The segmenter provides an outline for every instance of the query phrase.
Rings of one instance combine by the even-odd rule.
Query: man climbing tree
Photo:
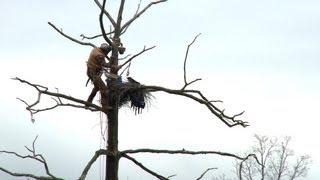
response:
[[[39,112],[50,110],[60,106],[68,106],[103,112],[107,118],[107,145],[105,149],[97,150],[84,169],[79,179],[85,179],[93,163],[101,156],[106,156],[105,180],[117,180],[118,176],[119,162],[120,158],[125,158],[132,162],[146,172],[159,179],[168,179],[168,176],[161,175],[151,170],[132,157],[131,154],[143,153],[182,154],[214,154],[231,157],[244,161],[254,154],[250,154],[245,157],[242,157],[229,153],[217,151],[189,151],[184,149],[180,150],[164,150],[146,149],[124,150],[120,151],[118,148],[118,118],[119,110],[125,102],[134,102],[139,110],[145,106],[144,102],[136,103],[136,97],[140,97],[146,94],[161,91],[166,93],[185,97],[195,101],[202,105],[217,118],[222,122],[229,127],[240,126],[247,127],[249,123],[236,119],[243,114],[243,112],[230,116],[214,105],[214,101],[210,100],[199,90],[188,89],[189,85],[202,79],[196,79],[188,83],[186,75],[186,63],[190,46],[194,43],[198,36],[196,36],[188,46],[184,61],[184,83],[183,87],[176,89],[171,89],[160,86],[140,84],[134,80],[129,78],[129,84],[119,83],[117,78],[119,69],[129,63],[136,57],[153,48],[145,48],[140,52],[134,55],[121,65],[119,65],[119,54],[123,54],[125,49],[122,44],[121,40],[121,36],[128,29],[131,24],[153,5],[165,2],[167,0],[159,0],[151,2],[144,8],[140,10],[140,6],[132,18],[123,23],[122,20],[125,0],[120,0],[116,18],[112,17],[105,8],[106,0],[103,0],[102,4],[97,0],[94,1],[100,7],[99,23],[102,34],[90,38],[83,36],[86,40],[102,36],[106,43],[97,48],[91,43],[80,41],[69,36],[52,24],[48,22],[58,33],[71,40],[82,45],[88,45],[94,48],[91,53],[88,62],[87,74],[94,86],[92,91],[87,100],[87,101],[62,94],[58,92],[51,92],[47,87],[31,83],[25,80],[18,78],[14,79],[35,88],[38,93],[38,98],[35,103],[30,104],[20,99],[27,107],[26,109],[30,112],[32,120],[34,120],[33,115]],[[54,98],[56,104],[51,107],[42,109],[36,107],[41,100],[42,95],[46,95]],[[111,29],[108,34],[105,30],[103,17],[107,17],[111,25]],[[92,102],[97,92],[101,92],[101,106]],[[101,74],[107,67],[107,86],[101,78]],[[48,179],[54,179],[48,171],[47,170]],[[38,155],[32,150],[33,157]],[[109,62],[104,62],[106,57]],[[14,176],[18,174],[8,173]],[[40,161],[42,164],[46,161]],[[5,172],[9,172],[2,169],[1,170]],[[132,94],[136,94],[133,98]],[[111,53],[109,58],[108,53]]]
[[[104,68],[110,68],[110,67],[109,63],[106,63],[105,58],[109,59],[108,54],[111,50],[111,47],[105,43],[104,43],[99,47],[101,48],[94,48],[91,52],[89,58],[87,62],[87,72],[88,80],[86,84],[87,87],[88,82],[91,80],[94,86],[91,93],[88,98],[87,102],[92,103],[93,100],[96,95],[97,92],[100,91],[102,97],[106,97],[105,92],[106,94],[106,86],[104,82],[102,81],[101,77],[103,69]],[[101,99],[101,103],[104,107],[106,104],[106,100],[107,99],[103,98]]]
[[[101,102],[102,106],[106,106],[106,86],[104,82],[101,78],[101,76],[103,73],[107,75],[108,78],[112,78],[116,79],[119,77],[115,75],[110,73],[110,69],[114,69],[112,70],[117,71],[123,66],[111,66],[109,62],[107,63],[105,60],[105,58],[109,60],[108,54],[112,49],[108,44],[104,43],[98,48],[93,48],[93,49],[90,54],[89,58],[87,62],[87,73],[88,79],[86,85],[88,84],[90,80],[91,80],[94,86],[91,93],[88,98],[87,102],[92,103],[93,100],[96,95],[96,94],[99,90],[101,94]],[[122,54],[124,52],[123,49],[120,53]]]

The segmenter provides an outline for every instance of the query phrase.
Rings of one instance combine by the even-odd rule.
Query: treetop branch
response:
[[[87,36],[83,34],[82,34],[79,36],[83,39],[81,40],[87,39],[92,40],[90,39],[95,39],[99,37],[102,37],[103,35],[104,34],[100,34],[92,36]],[[113,34],[114,32],[114,30],[111,31],[105,34],[108,35],[106,36]]]
[[[140,0],[140,3],[139,1],[137,9],[134,15],[135,17],[137,15],[140,9],[141,3],[142,0]],[[130,26],[127,26],[123,29],[121,29],[121,34],[124,34],[127,30],[129,27]]]
[[[92,48],[97,47],[93,44],[88,42],[83,42],[69,36],[64,33],[63,33],[62,29],[60,30],[54,25],[50,22],[47,23],[52,27],[59,33],[63,36],[70,40],[79,44],[94,47]]]
[[[143,53],[156,47],[157,46],[154,46],[147,48],[144,46],[143,50],[138,53],[134,55],[129,59],[121,65],[121,68],[126,65],[126,64],[130,62],[135,58]]]
[[[122,32],[130,26],[130,24],[138,18],[148,9],[153,5],[156,4],[168,1],[166,0],[156,0],[158,1],[154,1],[150,3],[143,9],[138,13],[136,12],[134,16],[121,27],[121,32]]]
[[[103,0],[103,3],[101,8],[100,17],[99,15],[100,28],[102,32],[102,35],[106,42],[112,47],[113,47],[113,43],[111,41],[107,36],[106,32],[104,28],[103,19],[103,15],[105,11],[105,8],[106,0]]]
[[[88,40],[97,38],[99,37],[102,37],[104,35],[100,34],[92,36],[87,36],[83,34],[82,34],[79,36],[83,39],[82,40],[86,39],[90,39]],[[109,33],[108,32],[108,34],[109,34]]]
[[[187,81],[186,74],[186,64],[188,56],[189,50],[191,46],[201,34],[200,32],[199,34],[195,36],[192,42],[188,45],[185,56],[184,61],[184,84],[186,84],[182,87],[182,91],[183,90],[189,85],[197,81],[201,80],[201,78],[198,78],[188,83]]]
[[[121,0],[119,9],[117,19],[117,26],[116,28],[119,32],[119,36],[121,32],[120,27],[121,29],[122,16],[124,8],[125,0]]]
[[[103,12],[107,17],[113,26],[114,28],[116,25],[116,23],[112,17],[103,7],[100,3],[99,0],[94,0],[97,5]]]

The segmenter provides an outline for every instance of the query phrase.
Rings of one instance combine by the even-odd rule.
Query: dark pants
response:
[[[93,70],[88,68],[87,73],[87,74],[89,78],[93,83],[94,86],[87,100],[87,102],[93,103],[92,102],[93,100],[96,95],[97,92],[100,91],[101,97],[101,103],[102,107],[105,107],[107,103],[106,102],[106,86],[102,79],[101,78],[100,72],[97,72]]]

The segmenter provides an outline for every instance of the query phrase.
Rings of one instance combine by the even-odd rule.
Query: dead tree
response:
[[[29,82],[28,81],[17,77],[13,79],[18,81],[34,88],[38,94],[37,100],[31,104],[21,99],[18,99],[26,105],[26,109],[30,112],[32,122],[34,122],[34,115],[37,113],[54,109],[61,106],[67,106],[75,108],[81,108],[92,111],[100,111],[104,113],[108,120],[107,124],[108,128],[107,139],[107,145],[106,149],[97,150],[92,158],[84,169],[79,178],[84,180],[93,163],[102,155],[106,156],[106,179],[110,180],[114,180],[118,179],[119,158],[125,158],[132,162],[148,173],[159,179],[168,179],[169,176],[160,175],[146,167],[131,156],[131,154],[143,153],[182,154],[194,155],[203,154],[215,154],[235,158],[243,162],[251,157],[258,161],[254,154],[250,154],[242,157],[229,153],[217,151],[189,151],[184,149],[180,150],[165,150],[143,149],[127,150],[119,151],[118,146],[118,114],[121,107],[121,99],[123,90],[123,86],[119,86],[119,82],[114,78],[107,78],[107,84],[106,88],[108,93],[101,97],[106,99],[107,103],[102,105],[87,102],[81,99],[66,95],[58,92],[50,91],[47,87]],[[82,40],[78,40],[66,34],[52,23],[48,22],[51,27],[60,34],[68,39],[81,45],[95,47],[97,46],[89,42],[82,41],[102,37],[112,48],[110,61],[111,66],[115,66],[119,65],[119,49],[124,45],[121,41],[121,35],[125,33],[132,23],[151,7],[151,6],[165,2],[167,0],[159,0],[151,2],[141,10],[139,6],[132,18],[123,23],[122,16],[125,4],[125,0],[121,0],[119,3],[118,13],[116,17],[112,17],[105,8],[106,0],[101,3],[97,0],[94,0],[97,5],[100,9],[99,21],[101,34],[90,37],[81,34]],[[209,100],[200,90],[189,89],[189,85],[202,79],[197,79],[190,81],[187,80],[186,64],[190,47],[196,41],[199,33],[188,46],[185,55],[183,68],[184,86],[176,89],[171,89],[155,85],[148,85],[138,84],[132,88],[138,91],[143,91],[149,93],[160,91],[170,94],[181,96],[191,99],[201,104],[210,111],[213,115],[230,128],[236,126],[248,127],[248,123],[238,119],[244,112],[233,115],[227,115],[223,109],[220,109],[214,104],[221,101]],[[50,107],[44,108],[37,108],[42,96],[49,96],[54,100],[55,104]],[[120,66],[124,69],[134,58],[155,47],[148,48],[144,47],[141,52],[134,55]],[[108,18],[111,25],[111,32],[106,32],[103,18]],[[119,75],[118,69],[111,69],[109,73]],[[208,171],[215,168],[209,168],[201,175],[199,179]]]
[[[259,179],[269,179],[276,180],[285,179],[292,180],[296,179],[300,177],[304,177],[307,175],[311,161],[311,157],[307,155],[303,155],[296,158],[295,162],[291,161],[294,155],[294,151],[288,147],[291,137],[275,138],[270,138],[266,136],[254,135],[255,143],[249,153],[257,154],[256,155],[261,165],[257,164],[255,160],[249,159],[243,163],[242,171],[242,175],[246,180]],[[236,172],[239,177],[240,163],[236,163]]]

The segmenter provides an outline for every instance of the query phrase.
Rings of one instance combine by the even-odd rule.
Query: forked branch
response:
[[[184,84],[186,84],[182,87],[182,91],[183,90],[189,85],[197,81],[201,80],[201,78],[198,78],[190,82],[187,82],[186,71],[186,64],[188,56],[190,46],[195,42],[199,35],[200,37],[201,33],[199,33],[188,46],[186,52],[184,62]]]
[[[35,144],[36,141],[38,136],[37,135],[33,142],[32,147],[33,148],[30,148],[26,146],[24,147],[32,154],[28,155],[21,155],[15,152],[7,151],[4,150],[0,151],[0,153],[8,154],[9,155],[13,155],[19,158],[24,159],[31,159],[39,162],[44,166],[45,170],[45,171],[48,176],[37,176],[32,174],[24,173],[16,173],[8,170],[2,167],[0,167],[0,171],[2,171],[12,176],[17,177],[23,177],[36,179],[47,180],[63,180],[60,178],[58,178],[51,173],[49,169],[48,165],[45,159],[42,155],[43,154],[38,154],[36,153]]]
[[[93,44],[88,42],[83,42],[69,36],[62,31],[62,29],[60,30],[54,25],[50,22],[47,23],[52,27],[59,33],[63,36],[70,40],[79,44],[82,45],[90,46],[94,48],[95,47],[97,47]]]
[[[153,46],[149,48],[147,48],[144,46],[143,50],[138,53],[134,55],[129,59],[121,65],[121,68],[126,65],[126,64],[130,62],[135,58],[143,53],[156,47],[157,46]]]
[[[245,163],[247,159],[248,160],[250,157],[254,158],[254,159],[257,163],[259,165],[262,167],[264,167],[264,165],[260,162],[255,154],[250,154],[248,155],[244,158],[242,160],[240,159],[241,160],[238,173],[239,175],[239,179],[242,180],[242,173],[243,163]]]
[[[122,32],[126,30],[131,24],[133,22],[138,18],[148,9],[153,5],[156,4],[168,1],[166,0],[156,0],[158,1],[154,1],[150,3],[143,9],[139,12],[138,13],[136,12],[134,16],[121,27],[121,31],[119,32]]]
[[[90,39],[95,39],[99,37],[102,37],[104,35],[100,34],[92,36],[87,36],[83,34],[82,34],[79,36],[83,39],[81,40],[87,39],[92,40]],[[105,34],[108,35],[106,36],[113,34],[114,32],[114,30],[111,31]]]
[[[150,92],[155,92],[160,91],[165,92],[171,94],[183,96],[191,99],[207,107],[210,111],[213,114],[229,127],[232,127],[240,125],[240,126],[245,127],[249,126],[248,122],[236,119],[244,113],[244,111],[240,113],[230,116],[225,114],[224,110],[221,110],[212,103],[212,101],[208,100],[200,91],[196,90],[185,90],[177,89],[179,90],[165,88],[160,86],[147,86],[141,85],[140,89],[145,89]]]
[[[86,177],[88,173],[91,168],[91,167],[96,160],[102,155],[107,155],[109,154],[107,150],[103,149],[99,149],[101,150],[97,150],[94,155],[88,163],[84,169],[81,175],[78,180],[85,180]]]
[[[114,28],[116,25],[116,23],[112,17],[108,12],[109,11],[106,11],[104,7],[102,7],[104,6],[100,4],[99,0],[94,0],[97,5],[104,14],[106,15],[110,22],[113,26]]]
[[[235,158],[236,159],[241,160],[239,172],[240,176],[240,180],[241,178],[242,163],[249,159],[247,158],[253,157],[258,164],[262,166],[262,165],[257,158],[255,154],[249,154],[245,157],[241,157],[237,155],[230,153],[218,151],[191,151],[183,149],[181,150],[168,150],[148,149],[136,149],[134,150],[125,150],[121,152],[120,151],[120,156],[128,159],[132,161],[137,165],[147,172],[151,174],[159,179],[169,179],[152,171],[128,155],[129,154],[147,153],[160,154],[175,154],[194,155],[206,155],[210,154],[213,155],[217,155]],[[197,179],[201,179],[208,171],[218,168],[209,168]]]
[[[104,27],[103,19],[103,15],[105,11],[105,8],[106,0],[103,0],[103,3],[101,9],[100,15],[99,17],[100,27],[102,34],[103,37],[108,44],[112,47],[113,47],[113,43],[111,41],[107,36],[107,34]],[[116,24],[113,26],[116,27]],[[110,18],[109,19],[110,21]]]
[[[29,104],[25,101],[19,98],[18,99],[24,103],[27,107],[26,108],[30,113],[32,122],[34,122],[34,114],[40,112],[54,109],[60,106],[67,106],[71,107],[87,109],[91,111],[104,111],[110,107],[108,107],[105,109],[99,106],[92,103],[89,103],[86,101],[69,96],[56,92],[52,92],[47,89],[49,88],[40,85],[31,83],[25,80],[24,80],[17,77],[12,79],[28,85],[34,88],[38,91],[38,96],[37,100],[33,103]],[[50,107],[37,109],[34,107],[39,104],[42,96],[43,94],[53,98],[56,104]],[[66,100],[77,103],[78,104],[66,103],[61,100]]]
[[[103,24],[102,21],[101,21],[103,14],[106,15],[110,22],[113,26],[115,28],[118,26],[120,34],[120,35],[124,33],[128,28],[131,24],[133,22],[138,18],[148,9],[153,5],[167,1],[168,0],[160,0],[149,3],[146,7],[139,12],[141,2],[139,2],[138,7],[133,17],[122,26],[121,25],[122,18],[122,14],[124,7],[125,0],[121,0],[117,18],[117,21],[115,21],[109,13],[109,12],[105,10],[105,6],[106,0],[103,0],[103,1],[102,5],[98,0],[94,0],[97,5],[101,10],[100,19],[100,27],[102,31],[102,34],[91,37],[87,37],[82,35],[83,39],[94,39],[94,38],[103,36],[106,39],[104,34],[108,34],[103,32],[103,25],[101,27],[101,24]],[[110,44],[110,43],[107,39],[106,41]]]

